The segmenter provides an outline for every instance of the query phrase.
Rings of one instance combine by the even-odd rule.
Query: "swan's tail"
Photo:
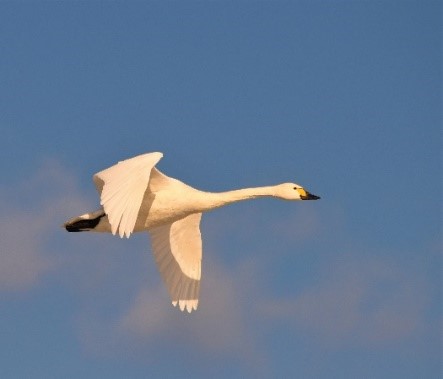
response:
[[[69,232],[76,232],[89,231],[93,230],[97,227],[101,219],[106,215],[102,209],[97,211],[85,214],[71,219],[62,225]]]

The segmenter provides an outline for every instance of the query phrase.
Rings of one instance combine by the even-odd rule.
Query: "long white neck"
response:
[[[208,210],[217,208],[226,205],[240,201],[258,198],[259,197],[272,197],[276,196],[276,191],[274,186],[268,186],[264,187],[247,188],[217,193],[205,192],[206,203],[205,206]]]

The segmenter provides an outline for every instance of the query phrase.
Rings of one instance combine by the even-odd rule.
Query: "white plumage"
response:
[[[168,177],[154,167],[162,157],[162,153],[156,152],[142,155],[122,161],[94,175],[93,179],[100,196],[100,202],[102,209],[73,218],[63,225],[70,232],[87,231],[108,232],[128,237],[134,232],[148,231],[151,237],[153,254],[159,270],[175,307],[178,303],[180,309],[190,312],[197,309],[199,296],[201,273],[202,243],[199,225],[202,213],[237,201],[266,196],[276,197],[288,200],[314,200],[320,198],[309,193],[297,184],[287,183],[274,186],[252,188],[216,193],[205,192],[193,188],[176,179]]]

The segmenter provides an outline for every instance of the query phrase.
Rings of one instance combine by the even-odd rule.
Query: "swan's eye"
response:
[[[294,190],[297,190],[297,187],[293,187]]]

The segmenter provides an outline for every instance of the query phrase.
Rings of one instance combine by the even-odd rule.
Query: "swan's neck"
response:
[[[260,197],[272,197],[276,196],[275,192],[275,188],[272,186],[262,187],[248,188],[216,193],[206,193],[208,201],[208,209],[212,209],[237,202],[245,200],[254,199]]]

